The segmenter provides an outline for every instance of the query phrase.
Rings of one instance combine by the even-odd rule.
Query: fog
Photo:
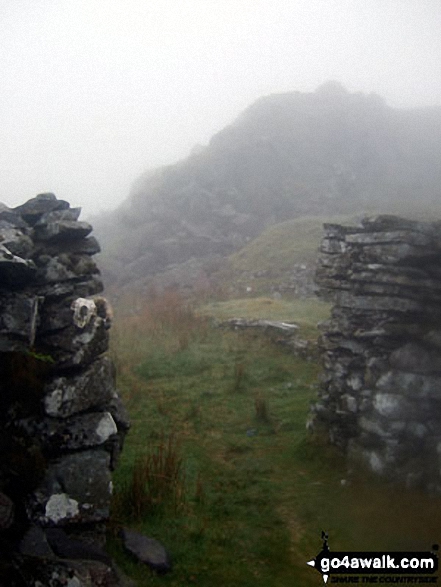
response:
[[[143,171],[184,158],[196,144],[206,144],[212,135],[231,122],[245,107],[264,94],[292,91],[312,91],[328,79],[339,80],[348,90],[380,93],[392,107],[441,105],[441,2],[433,0],[263,0],[0,0],[0,32],[2,41],[0,107],[2,141],[0,155],[0,200],[12,207],[42,191],[50,191],[84,209],[83,217],[115,206],[127,196],[132,183]]]

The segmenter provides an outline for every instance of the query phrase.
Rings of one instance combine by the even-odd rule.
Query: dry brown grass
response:
[[[155,447],[150,448],[149,452],[137,459],[134,465],[130,479],[123,491],[119,493],[115,507],[117,512],[122,511],[136,521],[141,521],[146,515],[156,515],[166,513],[175,513],[185,505],[185,474],[180,444],[174,433],[162,435]]]
[[[170,353],[185,350],[196,337],[203,339],[209,329],[209,318],[201,316],[196,316],[192,303],[185,299],[176,291],[172,289],[159,294],[153,291],[145,298],[130,299],[120,303],[116,308],[116,317],[115,324],[112,329],[111,350],[113,359],[119,375],[132,379],[130,375],[135,367],[154,349],[159,345]],[[132,380],[130,385],[137,385]]]

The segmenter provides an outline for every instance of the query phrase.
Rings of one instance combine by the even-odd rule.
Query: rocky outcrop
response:
[[[365,218],[359,226],[325,225],[325,236],[322,242],[316,279],[322,296],[335,303],[330,320],[322,324],[321,348],[323,356],[324,372],[319,399],[313,409],[312,425],[317,430],[325,430],[332,442],[342,447],[351,458],[361,460],[373,471],[411,486],[420,486],[437,493],[441,491],[441,223],[416,222],[391,216]]]
[[[187,283],[185,272],[174,271],[174,267],[189,262],[200,267],[196,275],[205,277],[211,261],[238,251],[269,226],[305,216],[329,217],[338,214],[356,214],[365,209],[383,211],[414,210],[416,200],[420,211],[439,211],[441,159],[441,107],[401,111],[387,106],[378,95],[349,92],[337,84],[326,84],[312,93],[290,92],[263,97],[250,106],[231,124],[212,137],[208,145],[195,151],[186,159],[164,168],[147,172],[136,181],[127,200],[114,212],[93,222],[105,251],[101,263],[107,286],[114,284],[119,291],[127,285],[142,288],[158,276],[163,281],[163,274],[173,272],[176,284]],[[307,271],[294,269],[283,290],[298,296],[308,295]]]
[[[112,493],[111,473],[116,463],[128,425],[127,417],[115,389],[114,369],[107,354],[110,321],[104,299],[96,296],[103,290],[98,269],[91,257],[100,250],[89,223],[79,221],[80,209],[72,209],[67,202],[58,199],[52,194],[41,194],[15,209],[0,205],[0,451],[2,456],[0,466],[0,585],[17,586],[37,585],[91,587],[99,585],[120,586],[125,584],[102,549]]]

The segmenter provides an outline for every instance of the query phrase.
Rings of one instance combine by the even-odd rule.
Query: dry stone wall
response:
[[[441,492],[441,223],[412,221],[390,216],[363,219],[359,226],[325,225],[325,236],[322,242],[316,278],[320,295],[334,304],[330,320],[322,324],[321,347],[324,369],[319,398],[313,408],[312,427],[325,432],[333,443],[343,448],[351,459],[362,461],[374,472],[403,483],[409,487],[418,486],[437,493]]]
[[[103,288],[93,256],[100,249],[89,224],[78,220],[80,211],[52,194],[42,194],[13,209],[0,205],[0,585],[14,585],[87,587],[97,585],[123,585],[109,558],[102,549],[112,493],[111,473],[116,463],[128,425],[127,417],[115,389],[114,370],[110,358],[106,355],[111,317],[106,300],[99,295]]]

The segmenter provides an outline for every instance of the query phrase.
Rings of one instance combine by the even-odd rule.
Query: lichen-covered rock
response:
[[[38,268],[36,277],[40,282],[47,283],[57,283],[65,281],[77,281],[98,273],[98,270],[96,265],[89,255],[85,254],[67,253],[62,252],[56,256],[50,256],[45,253],[38,256],[35,260]]]
[[[95,316],[84,329],[78,329],[74,324],[60,331],[48,333],[44,338],[44,347],[41,340],[41,346],[53,359],[56,364],[57,368],[66,370],[82,365],[86,366],[107,350],[109,342],[109,336],[105,321],[101,317]]]
[[[0,296],[0,352],[7,352],[28,349],[33,345],[35,338],[38,321],[38,307],[41,300],[39,296],[32,295],[28,293],[17,293]]]
[[[71,523],[84,524],[101,521],[108,519],[112,489],[110,469],[110,457],[108,453],[102,450],[84,450],[80,452],[64,456],[51,463],[42,482],[33,493],[29,499],[28,507],[32,518],[37,524],[50,526],[55,525],[63,526]]]
[[[93,362],[86,370],[79,374],[71,376],[57,376],[46,385],[43,403],[46,414],[56,418],[64,418],[93,409],[103,409],[112,401],[115,395],[114,380],[114,369],[110,357],[104,356]]]
[[[50,221],[40,225],[41,219],[35,226],[35,240],[58,241],[62,241],[79,240],[84,238],[89,235],[92,230],[92,226],[86,222],[79,222],[72,220],[68,220]]]
[[[38,436],[44,451],[49,454],[59,454],[63,452],[104,445],[114,436],[118,434],[118,428],[110,412],[92,412],[64,419],[47,417],[39,419],[34,418],[18,421],[18,425],[30,435]]]

